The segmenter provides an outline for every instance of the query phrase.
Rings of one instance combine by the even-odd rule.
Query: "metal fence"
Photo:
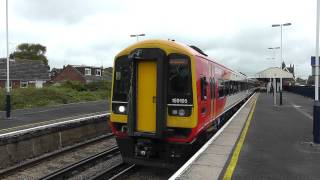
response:
[[[286,91],[294,93],[307,97],[314,99],[315,91],[314,93],[315,87],[313,86],[285,86],[282,88]],[[320,93],[320,89],[319,87],[319,91]]]

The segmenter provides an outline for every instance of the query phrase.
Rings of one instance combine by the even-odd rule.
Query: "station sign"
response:
[[[316,60],[315,56],[311,56],[311,60],[312,72],[312,76],[316,75],[315,74],[315,68]],[[319,64],[320,64],[320,63],[319,62]]]
[[[315,56],[311,56],[311,66],[315,66],[316,63]]]

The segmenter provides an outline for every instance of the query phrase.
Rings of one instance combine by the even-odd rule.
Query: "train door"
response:
[[[155,133],[156,129],[156,104],[157,72],[157,66],[156,61],[144,60],[138,62],[137,85],[137,119],[136,130],[140,132]]]
[[[210,103],[211,117],[214,117],[214,110],[215,94],[215,82],[214,78],[210,78],[210,94],[211,96]]]
[[[215,87],[214,72],[213,73],[214,69],[212,63],[210,66],[210,77],[211,75],[210,82],[210,96],[211,98],[210,103],[210,108],[211,116],[213,119],[214,115],[214,111],[215,113],[214,109],[215,93]]]

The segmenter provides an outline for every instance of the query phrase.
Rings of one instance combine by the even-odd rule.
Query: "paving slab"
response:
[[[312,118],[312,101],[308,98],[290,93],[283,93],[283,106],[273,106],[272,94],[261,93],[259,97],[252,121],[239,156],[238,162],[231,178],[235,180],[260,179],[285,179],[296,180],[294,179],[313,180],[320,179],[320,146],[313,146],[311,142],[312,140]]]

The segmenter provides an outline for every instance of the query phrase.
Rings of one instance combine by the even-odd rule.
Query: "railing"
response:
[[[282,88],[286,91],[294,93],[307,97],[314,99],[315,92],[313,91],[315,91],[315,87],[313,86],[285,86]],[[319,89],[320,91],[320,88]]]

